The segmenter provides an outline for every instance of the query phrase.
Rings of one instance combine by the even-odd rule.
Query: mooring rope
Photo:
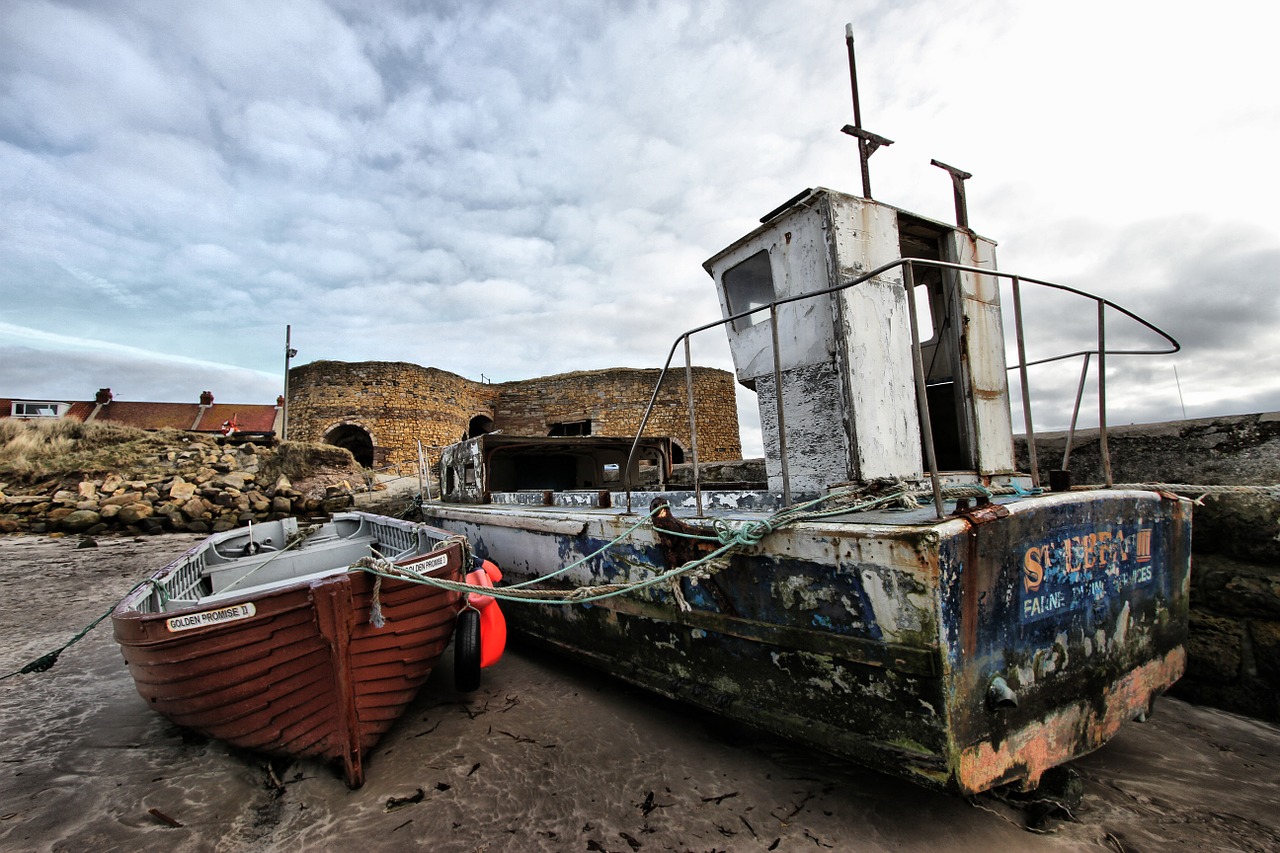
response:
[[[586,585],[571,589],[529,589],[533,585],[554,578],[594,558],[626,538],[665,507],[658,505],[624,532],[590,554],[556,570],[517,584],[494,588],[427,576],[384,559],[364,558],[351,566],[378,576],[417,583],[463,593],[477,593],[512,602],[555,604],[589,603],[640,590],[694,573],[713,574],[718,568],[707,569],[714,562],[736,550],[755,546],[768,535],[783,526],[803,521],[869,510],[895,504],[911,506],[907,499],[933,498],[931,491],[909,489],[901,482],[889,481],[896,489],[886,494],[867,496],[887,483],[837,490],[779,512],[765,519],[746,521],[734,527],[721,518],[712,522],[714,534],[693,534],[662,530],[666,534],[719,543],[719,547],[703,556],[649,577],[623,583]],[[1031,494],[1015,487],[986,487],[974,484],[944,487],[944,497],[990,497],[1002,494]]]
[[[656,507],[617,537],[590,554],[545,575],[505,587],[487,587],[422,575],[405,566],[396,566],[384,557],[366,558],[348,567],[362,570],[381,577],[429,585],[465,593],[478,593],[507,601],[552,604],[589,603],[649,587],[697,572],[715,573],[704,568],[737,549],[755,546],[766,536],[787,524],[894,506],[909,510],[933,502],[932,491],[887,479],[865,486],[837,490],[760,520],[747,521],[734,528],[721,518],[712,522],[714,534],[690,534],[664,530],[664,534],[720,543],[718,548],[700,558],[645,579],[624,583],[583,586],[569,590],[529,589],[531,585],[552,579],[600,555],[652,520],[662,507]],[[1131,489],[1172,493],[1190,497],[1198,504],[1207,496],[1222,494],[1276,495],[1280,486],[1214,486],[1158,483],[1116,484],[1112,489]],[[966,497],[1027,496],[1041,493],[1042,489],[1023,489],[1015,484],[989,487],[978,484],[956,484],[942,487],[944,500]],[[113,612],[118,601],[62,646],[1,677],[0,681],[19,674],[40,673],[52,669],[62,652],[78,642]],[[469,541],[459,534],[438,542],[433,550],[445,548],[457,540],[461,544],[464,567],[472,565],[472,553]],[[167,594],[150,576],[134,586],[120,601],[149,583],[160,596],[163,607]],[[269,560],[306,538],[299,536]],[[888,487],[893,491],[875,495]]]

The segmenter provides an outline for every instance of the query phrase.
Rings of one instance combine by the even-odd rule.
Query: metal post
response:
[[[1072,447],[1084,390],[1091,357],[1092,353],[1085,353],[1083,365],[1077,391],[1073,413],[1068,433],[1061,467],[1064,471],[1069,470],[1069,459]]]
[[[912,261],[906,260],[903,269],[912,346],[911,350],[918,408],[922,431],[925,454],[931,477],[936,515],[940,520],[945,516],[942,494],[941,479],[937,464],[927,397],[927,388],[921,353],[914,290],[914,277]]]
[[[297,355],[297,351],[291,347],[291,325],[286,325],[286,331],[284,389],[281,422],[281,441],[288,441],[288,416],[289,394],[289,377],[290,361],[292,357]]]
[[[775,404],[778,434],[778,441],[780,456],[784,506],[790,507],[792,503],[790,486],[788,453],[787,449],[780,360],[780,348],[776,304],[770,304],[770,319],[773,354],[773,368],[775,387]]]
[[[846,25],[846,41],[849,65],[854,115],[854,124],[844,126],[841,131],[858,139],[860,166],[864,199],[871,199],[869,168],[869,159],[878,147],[892,145],[891,140],[865,130],[862,126],[859,93],[857,78],[852,23]]]
[[[1098,382],[1099,404],[1099,431],[1100,451],[1106,487],[1110,488],[1114,485],[1109,454],[1107,435],[1106,406],[1106,375],[1105,318],[1105,302],[1098,300],[1098,333],[1099,377]]]
[[[425,495],[426,500],[431,500],[430,483],[430,475],[426,468],[423,448],[421,440],[417,440],[418,465],[419,479],[420,484],[419,495]]]
[[[687,335],[684,340],[686,385],[689,413],[691,452],[694,476],[695,503],[697,516],[701,517],[703,512],[697,444],[697,434],[694,391],[691,361],[690,339]]]
[[[852,24],[848,23],[846,27],[846,42],[850,75],[854,116],[854,128],[862,130],[859,93],[857,78],[854,43]],[[871,195],[868,156],[864,141],[860,138],[858,142],[862,185],[864,198],[870,199]]]
[[[964,182],[974,176],[971,174],[932,158],[931,164],[948,172],[952,180],[957,226],[961,229],[967,230],[969,226],[968,222],[967,205]]]
[[[1015,274],[1012,278],[1012,291],[1014,307],[1016,343],[1018,355],[1021,392],[1031,480],[1033,487],[1039,487],[1039,478],[1038,463],[1029,395],[1029,386],[1026,363],[1025,342],[1020,292],[1020,279]]]

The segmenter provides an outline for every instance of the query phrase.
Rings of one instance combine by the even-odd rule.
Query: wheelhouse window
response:
[[[728,270],[721,276],[730,312],[736,314],[765,306],[776,299],[768,251],[761,250]],[[768,313],[763,311],[734,320],[733,324],[735,331],[742,331],[768,318]]]

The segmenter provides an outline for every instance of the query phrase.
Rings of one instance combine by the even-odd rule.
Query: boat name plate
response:
[[[217,609],[172,617],[166,620],[166,626],[169,632],[173,633],[246,619],[256,615],[256,608],[253,602],[246,602]]]

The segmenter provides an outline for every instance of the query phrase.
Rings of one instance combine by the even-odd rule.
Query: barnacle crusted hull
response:
[[[679,579],[584,604],[523,604],[509,609],[513,627],[541,643],[639,685],[931,787],[967,794],[1004,784],[1035,785],[1045,770],[1099,747],[1123,722],[1142,715],[1184,669],[1190,530],[1189,503],[1144,491],[1107,491],[1018,498],[938,521],[932,508],[902,512],[877,512],[789,523]],[[469,537],[478,553],[503,563],[509,583],[539,577],[597,551],[635,523],[636,517],[606,511],[557,513],[514,507],[427,506],[431,522]],[[720,544],[687,538],[708,527],[660,512],[653,521],[555,580],[560,587],[636,583],[715,550]],[[728,513],[727,525],[741,527],[751,516]],[[565,528],[547,527],[553,514]]]

